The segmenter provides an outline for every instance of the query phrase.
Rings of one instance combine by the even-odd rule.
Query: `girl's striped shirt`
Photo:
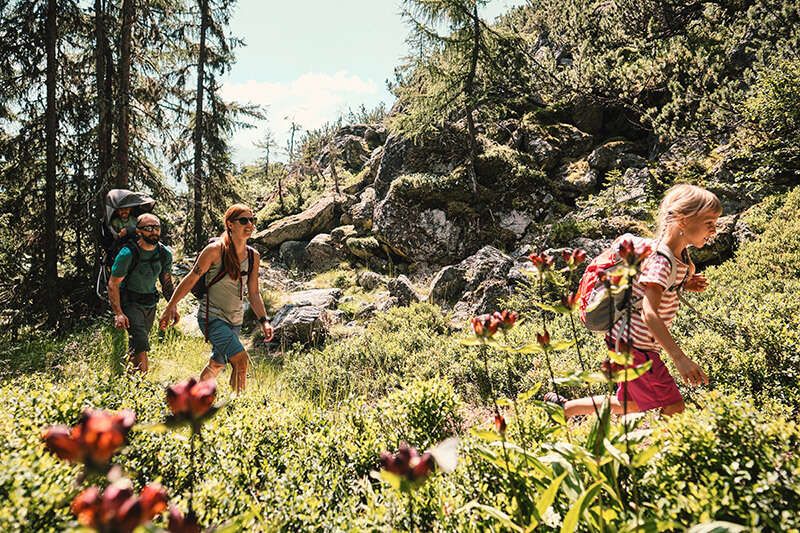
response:
[[[660,346],[652,335],[643,318],[642,305],[645,289],[645,283],[655,283],[664,288],[661,301],[657,311],[667,328],[669,328],[676,314],[680,304],[677,291],[667,291],[671,269],[670,261],[662,255],[654,253],[644,261],[641,272],[634,281],[633,294],[636,308],[631,317],[631,344],[641,350],[660,351]],[[611,333],[614,339],[628,340],[627,317],[623,317],[614,327]],[[680,283],[686,276],[689,265],[676,258],[676,284]]]

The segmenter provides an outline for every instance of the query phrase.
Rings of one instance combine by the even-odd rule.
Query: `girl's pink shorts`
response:
[[[638,407],[642,411],[664,407],[684,400],[673,377],[669,372],[657,351],[643,351],[633,347],[634,365],[641,365],[648,360],[652,361],[651,369],[641,376],[627,383],[627,393],[625,389],[625,383],[619,383],[616,394],[618,400],[623,403],[627,395],[628,401],[635,401]],[[607,337],[606,342],[611,350],[613,343]]]

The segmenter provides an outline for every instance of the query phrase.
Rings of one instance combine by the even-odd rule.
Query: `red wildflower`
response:
[[[215,400],[216,392],[216,385],[213,380],[199,381],[193,378],[188,379],[188,380],[178,383],[167,388],[167,402],[171,411],[175,417],[194,421],[199,419],[206,415],[211,408]]]
[[[426,452],[420,455],[416,449],[405,443],[402,443],[395,454],[385,451],[381,453],[381,465],[383,469],[394,474],[405,478],[411,482],[424,480],[433,471],[435,464],[434,459],[430,452]]]
[[[165,509],[167,504],[167,496],[165,491],[159,484],[152,484],[145,486],[139,496],[135,496],[129,480],[120,480],[107,487],[102,495],[97,487],[90,487],[79,494],[73,501],[71,507],[80,524],[101,531],[128,533],[134,531],[138,526],[148,522]]]
[[[633,266],[640,264],[642,260],[649,256],[652,250],[649,244],[643,243],[636,247],[631,239],[624,239],[619,245],[619,255],[628,265]]]
[[[180,510],[175,507],[170,508],[167,531],[171,533],[200,533],[201,529],[197,518],[195,514],[191,513],[184,515]]]
[[[507,426],[506,422],[503,416],[497,413],[494,418],[494,422],[497,432],[501,435],[505,435]]]
[[[485,314],[471,318],[471,322],[474,333],[481,338],[490,338],[495,334],[502,323],[501,319],[494,315]]]
[[[537,254],[534,253],[529,256],[530,261],[532,262],[534,267],[540,272],[542,272],[551,269],[553,266],[555,261],[554,257],[550,255],[545,253]]]
[[[549,346],[550,342],[550,337],[549,332],[545,329],[543,333],[544,334],[537,333],[536,336],[537,341],[541,346],[545,348]]]
[[[568,267],[573,268],[581,264],[585,261],[586,257],[586,253],[583,249],[579,249],[579,248],[570,250],[568,249],[563,250],[561,254],[562,260],[566,263]]]
[[[561,301],[562,305],[566,308],[570,310],[574,310],[577,305],[579,301],[578,293],[573,292],[566,295],[562,296]]]
[[[514,325],[519,315],[515,312],[507,310],[502,311],[493,313],[493,318],[501,324],[498,326],[504,330],[510,330]]]
[[[87,410],[82,413],[79,423],[70,429],[64,426],[54,426],[44,431],[42,437],[48,449],[60,458],[72,462],[82,462],[94,467],[99,467],[107,465],[112,456],[125,442],[128,434],[135,421],[135,414],[129,410],[112,413],[104,411]]]

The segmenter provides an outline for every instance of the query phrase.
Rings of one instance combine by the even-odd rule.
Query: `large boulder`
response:
[[[360,201],[351,207],[350,212],[352,223],[359,232],[368,232],[372,229],[373,223],[373,216],[376,200],[376,193],[375,189],[371,187],[367,187],[361,194]]]
[[[306,252],[310,267],[315,270],[323,270],[334,266],[339,263],[340,259],[339,252],[334,246],[333,240],[330,234],[324,233],[320,233],[313,237],[306,247]]]
[[[429,295],[429,302],[444,306],[451,306],[455,304],[463,294],[466,283],[464,275],[464,271],[453,265],[448,265],[441,269],[434,277],[431,283]]]
[[[289,294],[286,303],[297,306],[313,306],[325,309],[331,309],[335,308],[343,293],[341,289],[337,288],[323,288],[319,289],[312,289],[294,292]]]
[[[345,135],[340,137],[336,137],[334,141],[338,154],[338,159],[345,168],[352,172],[357,172],[362,169],[369,159],[370,155],[370,151],[362,138],[354,135]]]
[[[290,304],[282,307],[278,310],[273,318],[272,323],[274,330],[274,338],[272,343],[287,347],[297,343],[308,345],[317,345],[325,340],[328,330],[327,325],[329,321],[325,309],[311,305],[294,305]]]
[[[344,196],[329,195],[322,198],[313,205],[301,213],[283,218],[272,223],[265,229],[256,233],[253,237],[254,242],[258,245],[268,248],[276,247],[287,241],[309,240],[316,234],[329,231],[338,225],[337,215],[346,199]]]
[[[494,247],[485,246],[476,253],[457,264],[444,267],[434,277],[431,283],[429,299],[433,302],[446,307],[452,306],[465,312],[472,312],[480,306],[494,305],[498,298],[509,293],[509,272],[513,264],[512,258]],[[498,283],[506,288],[498,290]]]
[[[591,169],[601,173],[616,169],[623,170],[630,168],[643,168],[647,166],[647,160],[636,153],[640,149],[635,144],[628,141],[618,140],[614,141],[609,141],[595,148],[589,155],[587,159],[587,163]]]
[[[368,270],[364,270],[357,275],[356,282],[357,285],[368,291],[372,290],[386,283],[385,277],[378,273]]]
[[[417,174],[400,177],[393,182],[387,195],[375,208],[373,220],[373,230],[380,241],[388,245],[395,254],[411,262],[416,261],[438,264],[448,264],[461,259],[478,248],[482,238],[475,229],[480,226],[479,214],[468,206],[471,198],[469,181],[461,174],[448,177]]]
[[[538,123],[531,116],[526,116],[521,127],[522,131],[521,138],[522,149],[533,157],[539,168],[546,170],[553,170],[565,159],[575,157],[590,150],[593,142],[593,137],[574,126],[569,124],[560,123],[545,125]]]
[[[304,269],[307,265],[309,259],[306,250],[307,242],[290,240],[282,243],[279,249],[279,258],[281,262],[290,268]]]
[[[336,246],[344,244],[348,239],[357,235],[357,231],[353,225],[344,225],[333,229],[330,234],[332,242]]]
[[[422,172],[445,175],[450,173],[458,166],[467,160],[469,153],[468,149],[469,145],[466,131],[462,128],[447,122],[438,134],[429,136],[422,139],[417,143],[408,138],[398,134],[389,135],[383,148],[383,153],[376,173],[374,186],[380,198],[386,193],[394,179],[402,175]]]
[[[401,275],[396,278],[390,280],[387,284],[390,296],[397,299],[398,305],[407,306],[420,301],[420,298],[410,281],[405,275]]]

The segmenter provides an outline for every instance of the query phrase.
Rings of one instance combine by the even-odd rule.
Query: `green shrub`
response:
[[[704,409],[691,411],[668,419],[657,425],[653,436],[661,445],[661,451],[648,466],[641,483],[642,499],[660,519],[676,520],[688,526],[701,520],[722,520],[770,531],[791,531],[800,527],[800,518],[796,512],[800,496],[800,457],[796,454],[800,441],[800,427],[794,422],[772,413],[760,411],[751,404],[734,395],[710,394],[702,397]]]

